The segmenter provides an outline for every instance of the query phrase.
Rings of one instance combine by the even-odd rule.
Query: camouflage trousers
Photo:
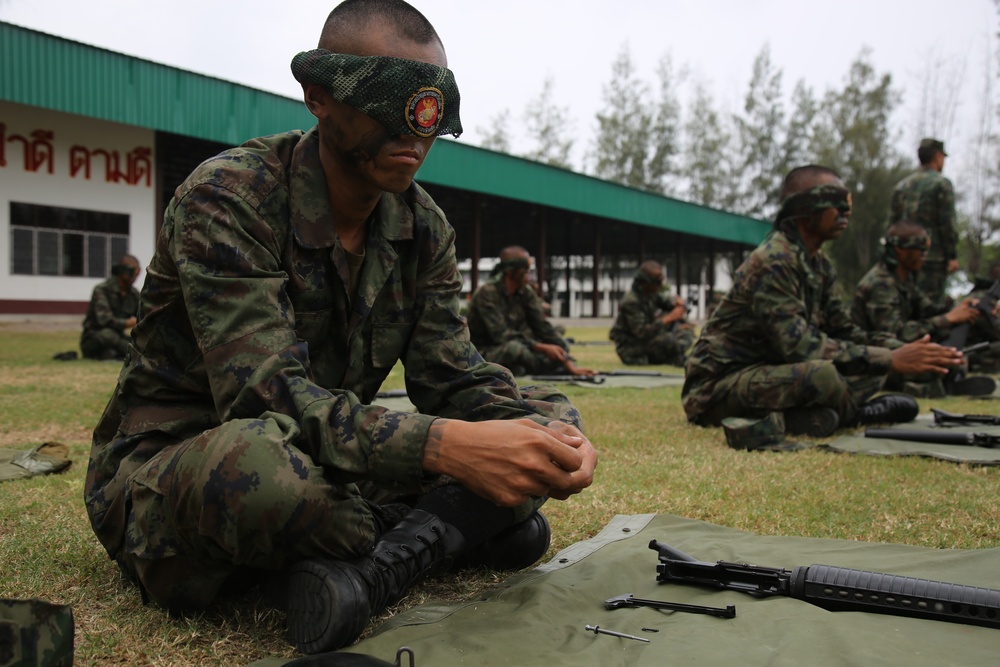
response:
[[[89,331],[82,335],[80,345],[82,354],[84,358],[101,360],[117,358],[125,358],[129,348],[130,338],[120,331],[110,328],[103,328],[96,330]]]
[[[399,519],[380,505],[398,498],[365,482],[354,484],[338,479],[292,443],[301,436],[297,422],[284,415],[269,413],[262,419],[231,421],[192,438],[164,447],[127,477],[124,492],[125,545],[115,559],[128,577],[140,585],[144,598],[175,612],[204,608],[221,593],[241,591],[302,559],[350,560],[371,552],[381,525],[391,525]],[[524,520],[545,501],[539,498],[511,510],[514,522]]]
[[[948,275],[947,262],[937,261],[927,261],[917,274],[917,282],[919,287],[933,303],[944,309],[949,308],[945,287]]]
[[[664,330],[647,342],[632,344],[616,344],[616,352],[623,363],[629,365],[665,364],[683,367],[688,353],[694,342],[694,331],[690,328],[673,330]]]
[[[817,360],[781,365],[756,365],[727,376],[718,382],[713,393],[720,399],[696,420],[701,425],[718,425],[725,417],[761,417],[773,411],[783,411],[791,408],[816,406],[833,408],[838,414],[842,424],[850,424],[856,419],[858,406],[881,389],[887,376],[842,376],[831,361]]]
[[[559,362],[553,360],[541,353],[533,351],[524,341],[514,339],[501,344],[502,345],[479,348],[481,354],[488,361],[504,366],[509,369],[516,375],[539,373],[561,372],[565,370],[564,366]]]

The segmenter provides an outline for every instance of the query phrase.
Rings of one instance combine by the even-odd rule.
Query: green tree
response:
[[[672,162],[677,153],[676,142],[679,111],[674,94],[673,77],[668,58],[660,62],[658,72],[660,83],[660,100],[652,100],[649,85],[638,77],[626,45],[613,63],[611,81],[603,86],[604,112],[597,113],[598,129],[589,158],[593,164],[593,175],[634,188],[663,193],[666,189]]]
[[[483,148],[489,149],[504,153],[511,154],[511,143],[509,137],[508,124],[510,113],[508,109],[497,114],[491,119],[489,128],[477,127],[476,131],[482,138],[479,145]]]
[[[826,250],[836,264],[842,287],[850,294],[857,282],[879,257],[881,252],[880,238],[884,235],[885,225],[894,186],[908,171],[907,162],[903,161],[895,147],[896,133],[889,120],[902,99],[900,94],[893,86],[891,74],[877,74],[870,60],[870,50],[864,49],[851,65],[843,87],[826,91],[819,113],[813,139],[813,152],[818,162],[836,169],[853,195],[853,212],[850,226],[838,240],[826,246]]]
[[[771,61],[769,45],[765,45],[754,60],[751,78],[741,113],[734,117],[739,156],[738,171],[741,177],[738,212],[755,217],[766,217],[777,209],[782,174],[780,170],[782,159],[782,138],[785,132],[785,114],[781,84],[782,74]]]
[[[714,105],[714,100],[703,81],[695,81],[692,98],[683,128],[685,140],[685,158],[683,170],[687,178],[685,196],[691,202],[733,211],[737,198],[731,157],[732,135]]]
[[[814,136],[814,127],[818,110],[818,104],[810,87],[800,80],[793,90],[791,100],[791,111],[788,117],[777,168],[780,179],[793,168],[814,162],[813,150]]]
[[[525,127],[529,138],[534,144],[535,148],[524,155],[529,159],[559,167],[571,169],[570,156],[573,140],[564,136],[571,131],[570,113],[568,108],[554,106],[553,101],[554,81],[550,78],[546,78],[541,93],[527,104],[525,115]]]

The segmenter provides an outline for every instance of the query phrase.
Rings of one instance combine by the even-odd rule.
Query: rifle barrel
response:
[[[890,429],[866,429],[865,438],[877,438],[950,445],[963,445],[985,447],[993,447],[1000,446],[1000,435],[992,435],[988,433],[976,433],[935,430]]]

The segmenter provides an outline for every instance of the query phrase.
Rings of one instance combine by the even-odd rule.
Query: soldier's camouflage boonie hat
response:
[[[773,412],[761,418],[746,418],[732,417],[723,419],[721,423],[723,427],[728,445],[732,448],[744,450],[794,451],[814,446],[808,443],[802,443],[785,440],[785,427],[784,416],[782,412]]]
[[[721,420],[727,442],[731,448],[746,450],[758,449],[773,445],[779,444],[784,440],[785,426],[782,412],[773,412],[762,418],[749,418],[731,417]]]

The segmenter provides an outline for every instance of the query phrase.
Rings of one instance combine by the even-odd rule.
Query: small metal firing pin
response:
[[[609,630],[603,629],[598,626],[588,625],[584,626],[587,631],[591,631],[597,634],[602,634],[649,643],[650,640],[636,636]]]

